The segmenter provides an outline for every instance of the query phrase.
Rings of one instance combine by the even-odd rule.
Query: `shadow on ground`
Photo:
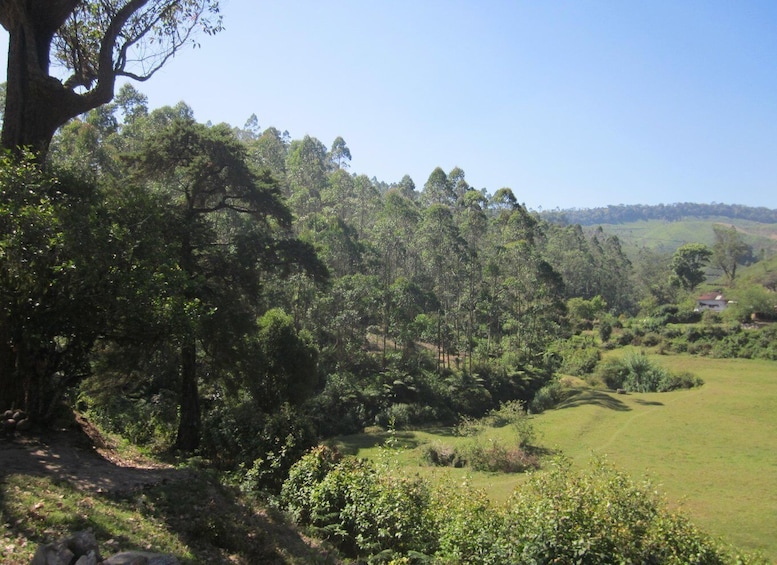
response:
[[[595,390],[583,390],[577,392],[565,400],[556,407],[559,409],[571,408],[588,405],[593,405],[617,411],[629,411],[632,409],[617,398],[606,392]]]
[[[377,447],[383,445],[392,445],[392,447],[412,449],[419,445],[419,441],[412,432],[392,431],[379,431],[352,435],[335,438],[332,442],[334,446],[344,454],[351,455],[356,455],[362,449],[367,449]]]

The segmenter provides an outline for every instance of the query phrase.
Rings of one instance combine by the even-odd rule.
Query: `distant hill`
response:
[[[649,220],[678,221],[691,218],[695,219],[726,218],[733,220],[745,220],[767,224],[777,224],[777,210],[764,207],[753,207],[731,204],[717,204],[676,203],[665,205],[613,205],[605,207],[586,209],[574,209],[543,211],[539,214],[548,221],[565,224],[578,224],[585,226],[608,224],[621,224]]]
[[[539,214],[548,222],[564,224],[581,224],[588,231],[601,227],[605,233],[618,236],[627,252],[632,253],[641,248],[646,248],[661,252],[671,253],[685,243],[703,243],[710,246],[714,243],[713,225],[718,224],[735,227],[741,234],[746,243],[752,246],[754,258],[766,258],[777,254],[777,210],[736,205],[683,203],[679,204],[648,206],[644,205],[620,205],[603,208],[544,211]]]

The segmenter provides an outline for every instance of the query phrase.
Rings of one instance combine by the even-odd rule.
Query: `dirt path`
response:
[[[49,432],[34,436],[0,437],[0,481],[6,475],[19,473],[40,476],[48,476],[67,481],[82,489],[92,492],[126,492],[137,488],[170,480],[180,476],[182,472],[171,467],[139,458],[128,459],[120,457],[117,453],[86,420],[79,419],[80,428]]]

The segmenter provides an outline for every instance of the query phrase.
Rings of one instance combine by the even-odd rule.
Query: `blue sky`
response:
[[[274,126],[298,139],[309,133],[328,146],[341,135],[353,154],[351,171],[392,183],[409,173],[420,190],[434,168],[462,167],[471,186],[492,192],[507,186],[531,209],[582,208],[614,204],[727,203],[777,208],[777,1],[659,1],[377,0],[285,1],[222,0],[225,31],[214,37],[202,37],[200,49],[185,49],[150,81],[134,85],[148,96],[151,108],[186,101],[198,120],[242,125],[255,113],[262,128]]]

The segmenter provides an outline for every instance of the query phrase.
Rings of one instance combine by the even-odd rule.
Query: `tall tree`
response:
[[[677,281],[681,287],[687,290],[692,290],[706,279],[704,269],[712,256],[713,252],[706,245],[698,243],[689,243],[681,246],[674,253],[671,260],[670,267]]]
[[[352,158],[350,150],[347,146],[346,143],[342,137],[338,136],[334,141],[328,155],[330,166],[334,169],[346,169],[350,166],[350,162]]]
[[[738,265],[746,259],[752,252],[752,247],[745,243],[741,236],[734,226],[728,227],[716,224],[713,227],[715,242],[714,240],[712,262],[723,271],[730,286],[734,282]]]
[[[187,452],[196,449],[200,438],[200,413],[197,366],[200,352],[219,358],[222,365],[229,362],[230,355],[239,356],[233,344],[245,341],[243,337],[253,327],[259,295],[260,273],[276,260],[274,229],[290,229],[291,214],[280,198],[280,189],[269,173],[257,175],[248,167],[245,149],[227,126],[206,127],[187,120],[176,120],[148,140],[143,150],[133,159],[137,177],[148,179],[169,195],[170,221],[178,228],[168,243],[177,255],[177,263],[186,280],[178,291],[182,307],[189,313],[188,322],[177,329],[180,360],[180,420],[176,445]],[[229,355],[220,355],[220,344],[229,348]]]
[[[158,70],[185,44],[192,41],[197,29],[212,34],[221,30],[218,0],[2,0],[0,4],[0,23],[9,33],[7,91],[1,145],[10,150],[28,146],[43,160],[55,131],[70,119],[112,101],[117,77],[146,81]],[[64,68],[69,75],[63,82],[50,73],[52,51],[56,65]]]

